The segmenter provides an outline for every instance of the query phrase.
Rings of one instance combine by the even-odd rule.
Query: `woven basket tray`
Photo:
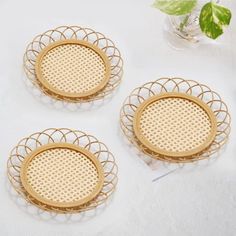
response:
[[[194,161],[208,157],[217,151],[226,141],[230,131],[230,117],[226,106],[221,100],[218,94],[212,91],[206,86],[198,83],[194,81],[190,81],[177,78],[173,79],[164,78],[153,82],[148,83],[134,90],[124,103],[121,113],[121,127],[128,139],[143,152],[156,159],[174,162],[187,162]]]
[[[64,213],[79,212],[91,209],[103,203],[114,190],[117,182],[117,169],[112,155],[107,149],[105,145],[101,143],[92,136],[87,135],[81,132],[64,129],[50,129],[39,133],[34,134],[27,138],[23,139],[13,150],[8,161],[8,174],[11,182],[16,190],[28,201],[45,210],[54,211]]]
[[[48,31],[38,36],[28,45],[24,58],[24,67],[27,75],[31,82],[46,94],[58,100],[63,100],[71,102],[86,102],[102,98],[111,92],[120,82],[123,70],[122,61],[119,50],[114,45],[114,43],[103,35],[92,30],[73,26],[74,27],[59,27],[56,29]]]

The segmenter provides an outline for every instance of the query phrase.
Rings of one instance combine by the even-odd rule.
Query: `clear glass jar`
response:
[[[200,5],[199,7],[198,5],[190,14],[179,16],[171,16],[167,18],[169,18],[169,22],[171,27],[170,30],[172,30],[173,34],[174,34],[181,39],[185,40],[191,43],[198,43],[201,39],[203,35],[200,28],[199,21],[199,17],[201,9]]]
[[[203,41],[203,39],[205,40],[204,34],[202,33],[199,22],[200,13],[202,8],[204,4],[204,2],[200,1],[192,12],[188,14],[179,16],[169,16],[167,17],[165,26],[164,31],[164,35],[169,44],[176,49],[181,49],[189,47],[197,47],[199,43]]]

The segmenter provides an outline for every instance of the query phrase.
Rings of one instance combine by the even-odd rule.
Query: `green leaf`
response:
[[[229,25],[230,23],[231,17],[231,13],[229,9],[223,7],[213,3],[214,2],[211,2],[204,5],[201,11],[199,21],[201,29],[209,38],[215,39],[220,36],[223,32],[223,27]]]
[[[153,5],[154,7],[159,9],[161,11],[169,15],[184,15],[191,12],[194,8],[196,6],[197,0],[156,0],[154,4]]]

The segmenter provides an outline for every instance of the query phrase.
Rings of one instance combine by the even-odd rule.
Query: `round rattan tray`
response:
[[[28,201],[45,210],[67,213],[79,212],[92,209],[103,203],[114,190],[117,182],[117,168],[113,157],[104,144],[101,143],[93,137],[82,132],[65,129],[49,129],[39,133],[34,134],[27,138],[23,139],[13,150],[8,161],[8,176],[14,188]]]
[[[121,111],[121,127],[127,137],[138,149],[152,157],[161,160],[172,162],[190,162],[199,160],[208,157],[217,151],[226,141],[230,131],[230,117],[228,113],[227,107],[222,101],[219,95],[211,90],[206,86],[193,81],[177,78],[171,79],[167,78],[163,78],[156,81],[148,83],[134,90],[126,100]]]
[[[111,92],[120,82],[123,71],[123,64],[119,50],[115,47],[114,43],[103,35],[90,29],[74,26],[70,27],[62,26],[44,33],[38,36],[28,45],[24,58],[24,66],[27,76],[33,84],[47,95],[58,100],[73,102],[84,102],[91,101],[102,98]]]

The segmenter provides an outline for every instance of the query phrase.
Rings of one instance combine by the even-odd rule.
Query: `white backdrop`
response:
[[[132,236],[173,235],[220,235],[236,235],[236,159],[235,155],[236,149],[235,111],[236,101],[236,46],[236,30],[234,17],[230,28],[216,43],[200,45],[198,48],[178,51],[169,47],[163,36],[163,24],[165,16],[150,6],[152,2],[144,0],[69,0],[65,1],[47,0],[34,1],[30,0],[0,0],[0,23],[1,27],[0,50],[0,138],[1,142],[0,155],[0,235],[36,236],[41,235],[59,236],[70,235]],[[206,84],[219,93],[228,105],[232,116],[232,131],[229,144],[226,149],[216,161],[207,166],[196,167],[189,170],[179,170],[154,183],[150,180],[159,172],[154,173],[134,154],[124,142],[119,127],[119,111],[125,97],[137,86],[160,77],[172,77],[174,76],[196,80]],[[46,218],[25,207],[24,201],[20,201],[11,190],[6,177],[6,163],[11,148],[23,137],[49,127],[66,127],[74,129],[79,129],[94,135],[100,140],[106,143],[115,156],[119,167],[119,185],[112,201],[100,214],[87,220],[71,220]],[[23,82],[22,59],[25,47],[36,34],[61,25],[78,25],[91,28],[101,32],[113,40],[121,51],[125,64],[125,73],[119,90],[111,101],[96,109],[84,111],[67,111],[47,106],[33,97],[26,88]],[[227,2],[236,16],[236,5],[231,0]]]

